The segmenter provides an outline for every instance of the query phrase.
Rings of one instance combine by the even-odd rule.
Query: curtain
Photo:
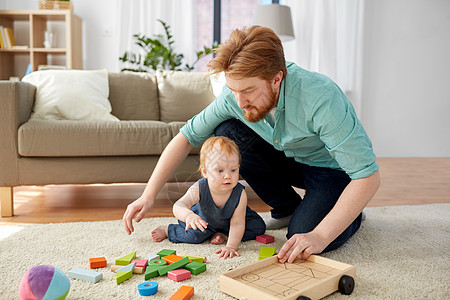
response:
[[[192,64],[196,58],[195,31],[195,0],[117,0],[118,7],[117,11],[118,15],[116,19],[119,20],[116,25],[116,32],[118,32],[118,51],[121,56],[126,51],[139,52],[139,47],[135,45],[135,41],[134,34],[143,34],[150,37],[157,34],[161,34],[165,37],[163,26],[156,20],[160,19],[170,26],[171,33],[175,42],[173,46],[176,52],[184,55],[183,66],[185,63]]]
[[[359,67],[359,56],[361,51],[362,15],[363,4],[361,0],[283,0],[283,4],[291,8],[295,36],[295,40],[284,43],[286,59],[293,62],[306,69],[324,74],[334,80],[349,97],[358,113],[360,109],[360,100],[358,96],[358,80],[355,76]]]

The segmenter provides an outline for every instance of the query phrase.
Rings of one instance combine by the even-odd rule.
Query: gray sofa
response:
[[[0,182],[1,216],[13,216],[13,187],[23,185],[115,183],[147,182],[164,148],[177,133],[187,120],[200,111],[213,100],[214,96],[210,81],[203,73],[195,73],[164,71],[159,71],[155,74],[109,73],[109,98],[112,108],[112,114],[121,120],[117,122],[97,121],[42,120],[30,120],[35,99],[36,87],[24,82],[0,81]],[[198,179],[198,147],[196,147],[169,181],[194,181]]]

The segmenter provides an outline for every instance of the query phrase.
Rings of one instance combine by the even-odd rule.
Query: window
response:
[[[215,2],[221,2],[220,11],[220,29],[220,42],[227,40],[233,29],[252,25],[253,16],[258,5],[264,4],[271,4],[273,0],[249,0],[245,1],[235,0],[221,0]],[[214,0],[196,0],[196,29],[197,39],[196,46],[198,50],[203,49],[203,46],[211,46],[213,42],[214,28]],[[206,66],[211,57],[204,57],[195,66],[196,71],[208,71]]]

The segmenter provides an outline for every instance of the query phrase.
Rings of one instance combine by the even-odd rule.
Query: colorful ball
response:
[[[42,299],[57,300],[65,299],[70,289],[70,280],[64,272],[54,266],[48,265],[38,265],[28,270],[23,276],[19,286],[19,297],[23,300],[38,300]]]

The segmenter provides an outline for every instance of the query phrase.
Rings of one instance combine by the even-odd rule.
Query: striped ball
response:
[[[70,288],[70,281],[66,274],[56,267],[49,265],[38,265],[28,270],[22,278],[19,287],[19,297],[23,300],[56,300],[54,299],[61,300],[66,298]]]

